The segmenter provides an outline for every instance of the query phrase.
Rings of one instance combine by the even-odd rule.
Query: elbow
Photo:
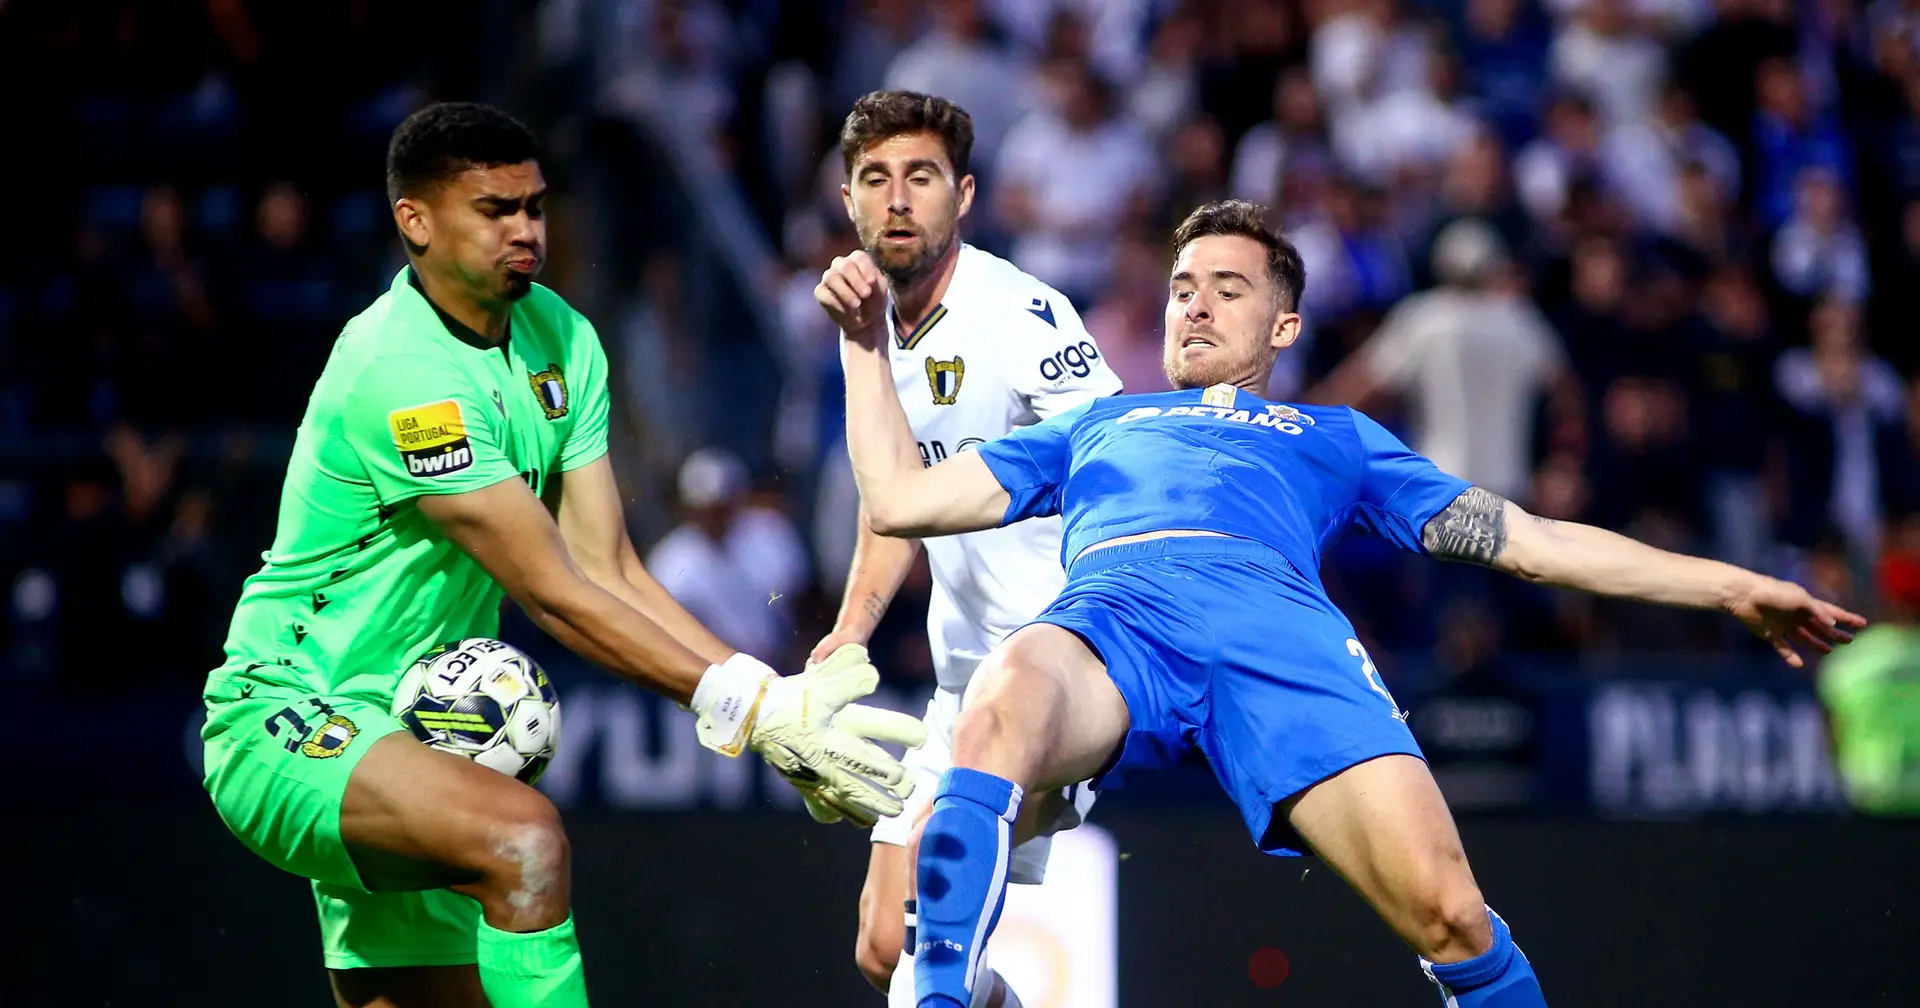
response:
[[[870,529],[877,535],[894,538],[909,538],[916,536],[917,530],[912,515],[905,513],[903,508],[893,501],[869,501],[867,509],[867,522]]]
[[[1558,583],[1558,575],[1549,562],[1549,556],[1539,550],[1527,549],[1515,549],[1510,546],[1495,559],[1493,566],[1515,578],[1530,584],[1552,585]]]

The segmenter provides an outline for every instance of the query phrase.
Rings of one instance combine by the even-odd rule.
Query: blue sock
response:
[[[973,974],[988,937],[999,918],[1007,882],[1012,827],[1023,791],[1010,781],[972,769],[951,768],[942,776],[920,843],[916,869],[917,909],[915,960],[916,1004],[921,1008],[965,1008],[970,1003]]]
[[[1525,956],[1513,941],[1506,923],[1489,907],[1488,913],[1494,936],[1492,948],[1482,955],[1459,963],[1433,964],[1421,959],[1422,968],[1440,989],[1446,1008],[1545,1008],[1546,1002],[1538,980]]]

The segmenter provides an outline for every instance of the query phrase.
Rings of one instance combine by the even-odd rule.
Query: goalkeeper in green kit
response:
[[[545,254],[545,186],[533,135],[498,109],[459,102],[426,108],[397,128],[388,153],[387,193],[409,260],[387,291],[345,327],[313,392],[288,465],[273,545],[236,606],[223,664],[206,683],[205,784],[222,819],[244,844],[276,866],[311,879],[335,998],[342,1006],[573,1007],[588,1003],[569,905],[569,847],[554,807],[529,785],[416,741],[389,712],[401,672],[434,644],[496,634],[503,589],[549,634],[587,658],[694,711],[702,744],[731,755],[753,748],[798,786],[815,818],[863,823],[899,812],[908,785],[897,762],[866,738],[918,745],[919,720],[850,703],[871,692],[878,679],[863,650],[849,646],[806,673],[788,678],[723,644],[670,598],[642,567],[627,534],[607,452],[607,361],[592,326],[553,292],[532,283]]]

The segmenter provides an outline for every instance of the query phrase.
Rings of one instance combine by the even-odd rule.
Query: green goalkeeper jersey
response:
[[[1817,688],[1830,714],[1838,766],[1854,806],[1861,811],[1885,815],[1920,816],[1920,628],[1889,623],[1867,627],[1851,642],[1822,661]]]
[[[606,356],[590,323],[552,291],[537,284],[512,307],[505,344],[493,348],[430,304],[405,267],[385,294],[346,325],[312,394],[289,461],[278,512],[276,536],[260,571],[247,579],[229,629],[225,663],[210,675],[205,692],[209,698],[232,698],[269,691],[361,698],[386,706],[402,671],[420,654],[441,641],[497,634],[501,590],[483,568],[442,535],[412,503],[421,495],[463,493],[519,478],[539,494],[556,474],[591,463],[606,454],[609,404]]]

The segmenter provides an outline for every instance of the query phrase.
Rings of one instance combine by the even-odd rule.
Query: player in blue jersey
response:
[[[1797,648],[1825,652],[1865,621],[1790,584],[1721,563],[1668,553],[1598,528],[1536,519],[1514,504],[1444,473],[1364,415],[1344,407],[1289,406],[1260,398],[1277,354],[1297,338],[1304,269],[1293,246],[1262,225],[1263,208],[1232,201],[1200,207],[1178,228],[1166,316],[1165,367],[1177,391],[1101,398],[925,468],[896,395],[885,348],[885,281],[862,252],[834,262],[815,293],[845,332],[849,445],[866,515],[882,534],[923,537],[988,528],[1039,515],[1063,514],[1068,585],[1039,619],[1012,634],[971,680],[954,733],[953,756],[918,844],[917,1004],[923,1008],[966,1006],[973,965],[998,917],[1021,796],[1093,778],[1105,789],[1199,751],[1238,806],[1257,845],[1270,854],[1315,853],[1344,877],[1413,949],[1449,1004],[1464,1008],[1532,1008],[1546,1003],[1531,968],[1475,883],[1449,812],[1399,711],[1346,618],[1328,600],[1318,574],[1324,548],[1345,531],[1362,528],[1413,552],[1484,565],[1542,584],[1733,614],[1798,667]]]

